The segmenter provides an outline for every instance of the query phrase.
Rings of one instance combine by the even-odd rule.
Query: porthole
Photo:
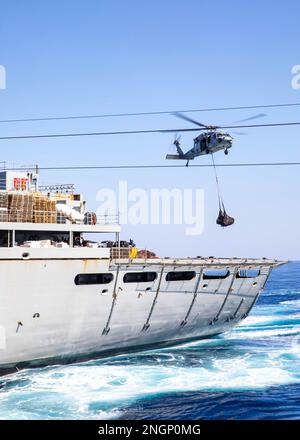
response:
[[[236,278],[255,278],[259,276],[260,274],[260,270],[258,269],[240,269],[237,274]]]
[[[171,272],[167,273],[166,277],[166,281],[168,282],[173,281],[189,281],[196,277],[196,272],[194,271],[173,271],[175,272]]]
[[[129,272],[124,275],[123,280],[124,283],[140,283],[151,282],[155,281],[157,277],[157,273],[155,272],[150,272],[147,271],[143,272]]]
[[[219,279],[223,279],[227,278],[230,274],[230,271],[227,269],[223,269],[219,270],[208,270],[204,271],[203,276],[203,280],[210,280]]]
[[[88,285],[105,284],[109,284],[114,279],[113,274],[109,273],[90,273],[88,274],[79,274],[76,276],[74,281],[76,285]]]

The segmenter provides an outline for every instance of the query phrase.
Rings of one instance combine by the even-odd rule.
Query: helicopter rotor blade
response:
[[[206,125],[194,120],[179,112],[174,112],[173,115],[177,117],[185,120],[201,127],[203,127],[209,129],[209,126]]]
[[[248,133],[242,132],[233,131],[230,133],[234,134],[239,135],[248,135]]]
[[[234,124],[239,123],[240,123],[253,120],[263,118],[261,117],[265,117],[268,115],[264,113],[259,113],[261,114],[257,114],[247,118],[233,122]]]

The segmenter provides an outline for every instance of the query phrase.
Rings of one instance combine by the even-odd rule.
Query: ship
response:
[[[146,250],[139,251],[134,244],[120,239],[121,227],[117,214],[99,216],[87,210],[83,196],[75,192],[73,185],[39,186],[39,168],[28,170],[2,170],[0,177],[0,375],[26,368],[68,363],[142,350],[155,349],[212,337],[228,331],[237,325],[249,315],[266,283],[273,268],[285,263],[274,259],[196,257],[192,258],[162,258]]]

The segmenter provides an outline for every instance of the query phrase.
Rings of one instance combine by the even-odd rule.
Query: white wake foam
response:
[[[300,299],[298,300],[289,300],[280,302],[281,305],[288,305],[296,307],[300,307]]]
[[[139,399],[166,393],[197,391],[214,392],[253,390],[300,382],[300,323],[280,325],[279,322],[298,319],[299,315],[292,314],[283,316],[274,314],[272,305],[270,315],[264,312],[268,309],[264,306],[256,308],[256,314],[249,317],[239,326],[230,333],[212,340],[205,340],[170,349],[149,352],[139,356],[132,355],[134,362],[126,361],[121,357],[115,360],[110,360],[20,372],[2,380],[3,387],[0,391],[0,419],[34,418],[51,418],[110,419],[118,417],[127,406]],[[263,340],[278,337],[276,343],[269,347]],[[296,304],[285,301],[281,306]],[[260,345],[252,345],[256,338]],[[248,341],[250,345],[242,345]]]
[[[0,408],[0,417],[18,418],[18,411],[26,415],[26,409],[30,409],[29,418],[34,418],[32,400],[30,396],[38,397],[39,406],[43,407],[46,413],[51,416],[53,397],[68,408],[66,412],[62,411],[59,418],[70,417],[108,419],[118,417],[123,407],[141,398],[165,393],[195,391],[230,391],[253,390],[274,386],[300,382],[300,378],[293,371],[292,367],[295,360],[291,359],[289,365],[282,361],[282,355],[286,353],[298,355],[294,346],[282,350],[276,353],[265,354],[259,358],[250,354],[225,358],[212,357],[210,366],[203,367],[200,362],[198,367],[179,367],[175,364],[168,366],[162,364],[152,365],[118,365],[110,364],[68,366],[42,370],[33,374],[27,375],[28,385],[18,388],[3,390],[0,394],[1,408],[7,408],[17,401],[26,401],[25,405],[14,406],[14,413],[4,413]],[[19,374],[26,377],[26,371]]]

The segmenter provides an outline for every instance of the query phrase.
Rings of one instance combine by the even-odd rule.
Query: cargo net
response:
[[[235,221],[235,219],[227,214],[222,196],[218,177],[213,154],[211,156],[215,175],[217,191],[218,196],[219,212],[216,222],[219,226],[225,227],[233,225]]]

